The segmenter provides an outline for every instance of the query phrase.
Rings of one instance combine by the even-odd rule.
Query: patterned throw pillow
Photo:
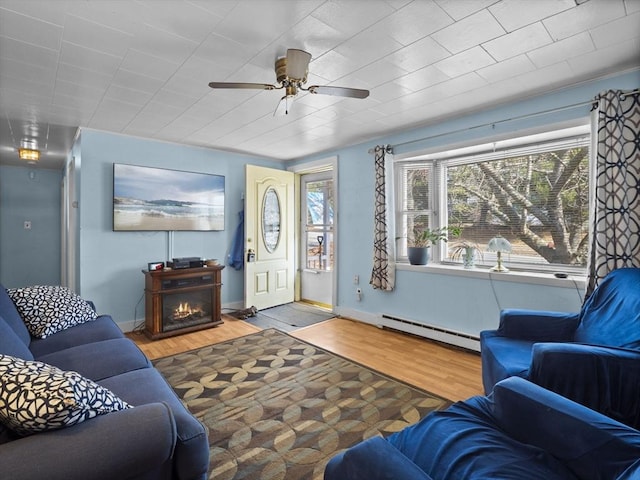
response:
[[[65,329],[97,318],[96,313],[89,303],[67,288],[59,286],[32,286],[30,287],[7,289],[9,295],[23,319],[31,335],[38,338],[43,338]]]
[[[62,428],[77,424],[96,416],[132,407],[109,390],[82,376],[76,372],[61,370],[55,367],[41,362],[23,360],[18,358],[0,354],[0,420],[4,425],[20,435],[27,435],[43,431]]]

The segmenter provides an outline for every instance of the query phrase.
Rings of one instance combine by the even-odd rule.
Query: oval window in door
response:
[[[263,240],[265,247],[269,253],[273,253],[276,249],[280,238],[281,216],[280,200],[276,191],[273,187],[269,187],[264,194],[262,205],[262,222]]]

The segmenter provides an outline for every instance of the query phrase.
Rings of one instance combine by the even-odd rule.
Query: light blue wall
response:
[[[396,291],[388,292],[374,290],[368,283],[372,267],[374,176],[373,156],[367,151],[377,144],[395,144],[394,153],[400,155],[466,142],[495,137],[548,125],[588,119],[592,100],[599,92],[608,89],[632,89],[640,86],[640,73],[636,71],[624,75],[594,82],[418,129],[375,139],[366,143],[306,158],[296,163],[301,164],[334,155],[338,155],[338,270],[337,313],[379,324],[380,314],[385,313],[405,319],[476,335],[483,329],[497,327],[499,309],[513,307],[576,311],[580,308],[581,293],[571,281],[560,282],[551,280],[549,285],[513,282],[508,276],[492,275],[492,279],[463,276],[417,268],[396,271]],[[354,275],[359,275],[362,297],[359,301],[353,281]]]
[[[60,203],[62,174],[58,171],[17,166],[0,166],[0,281],[7,289],[37,284],[60,284],[60,244],[61,224]],[[30,221],[32,226],[30,230],[24,228],[24,221]]]
[[[243,207],[242,195],[244,191],[245,167],[247,163],[275,168],[283,168],[283,163],[207,149],[147,140],[83,129],[81,135],[80,252],[80,294],[85,298],[93,300],[101,313],[109,313],[124,328],[130,327],[133,320],[140,322],[144,320],[144,276],[142,272],[148,262],[169,260],[169,234],[165,232],[112,232],[112,188],[113,162],[225,175],[225,230],[217,232],[174,232],[172,257],[195,256],[203,258],[218,258],[223,263],[231,244],[238,220],[238,213]],[[223,271],[222,305],[243,301],[243,273],[227,266]]]

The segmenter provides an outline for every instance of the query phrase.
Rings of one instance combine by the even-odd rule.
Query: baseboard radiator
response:
[[[441,327],[430,325],[409,320],[386,314],[382,314],[382,326],[402,331],[408,333],[439,341],[471,350],[479,352],[480,348],[479,337]]]

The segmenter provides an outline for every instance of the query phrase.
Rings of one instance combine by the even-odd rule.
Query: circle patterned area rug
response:
[[[274,329],[268,329],[248,336],[154,361],[154,365],[159,369],[188,408],[209,430],[210,454],[209,478],[219,480],[283,480],[322,479],[326,463],[337,453],[371,436],[388,435],[416,422],[431,411],[442,409],[450,405],[449,401],[388,377]]]

